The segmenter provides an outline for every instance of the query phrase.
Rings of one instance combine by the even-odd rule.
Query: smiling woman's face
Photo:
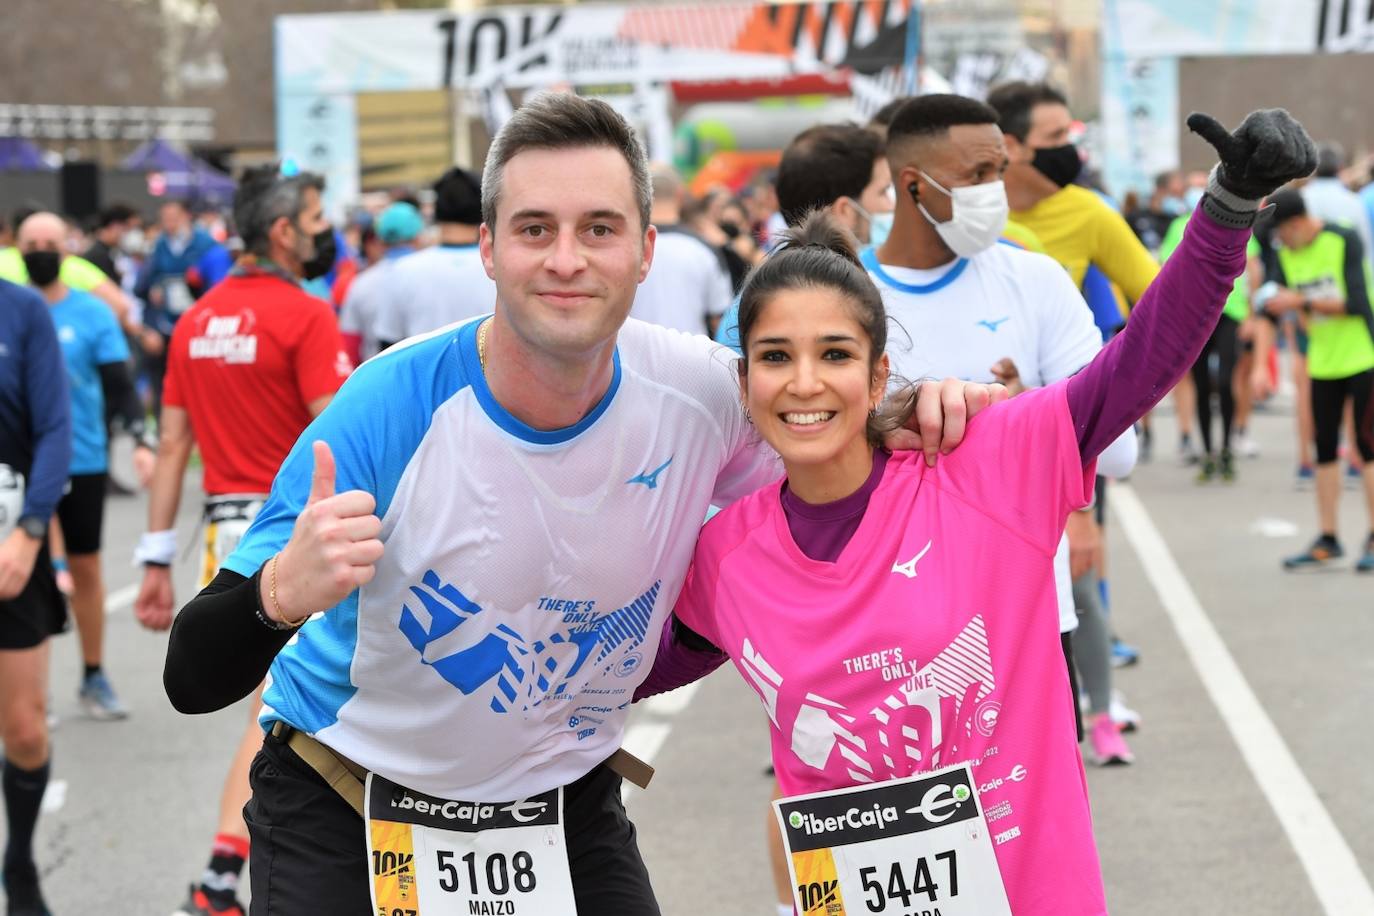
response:
[[[804,287],[776,292],[763,307],[749,331],[747,368],[744,380],[745,402],[761,435],[791,467],[841,460],[868,460],[866,428],[869,411],[881,402],[887,381],[886,356],[872,369],[872,344],[843,293],[824,287]]]

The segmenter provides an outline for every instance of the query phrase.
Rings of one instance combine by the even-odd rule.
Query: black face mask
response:
[[[327,227],[312,238],[316,255],[310,260],[303,262],[303,272],[305,281],[312,280],[326,275],[333,266],[336,259],[337,251],[332,227]]]
[[[62,257],[60,252],[54,251],[33,251],[23,255],[23,260],[32,284],[39,287],[46,287],[58,279]]]
[[[1058,147],[1036,149],[1032,163],[1035,168],[1061,188],[1073,183],[1081,172],[1083,163],[1074,144],[1066,144]]]
[[[741,229],[737,224],[729,222],[725,222],[720,224],[721,231],[731,240],[737,239],[741,233]]]

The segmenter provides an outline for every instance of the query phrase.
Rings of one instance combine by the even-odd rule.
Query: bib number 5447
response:
[[[880,879],[878,866],[861,868],[858,875],[866,895],[865,903],[869,911],[875,913],[885,912],[889,903],[899,898],[903,910],[909,909],[913,897],[925,896],[928,903],[959,896],[957,853],[953,849],[934,855],[934,870],[926,856],[917,858],[909,885],[902,862],[893,862],[886,878],[886,888]],[[936,882],[936,876],[945,878],[946,896],[942,899],[939,894],[942,884]]]

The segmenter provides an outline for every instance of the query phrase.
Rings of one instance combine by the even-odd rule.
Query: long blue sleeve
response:
[[[25,369],[30,400],[30,434],[34,443],[32,464],[23,513],[48,519],[55,510],[66,484],[72,455],[72,431],[67,374],[55,327],[47,313],[36,315],[25,340]]]
[[[70,408],[67,375],[57,335],[46,302],[33,290],[0,280],[0,461],[26,478],[26,491],[21,513],[47,520],[55,509],[66,483],[72,450]]]

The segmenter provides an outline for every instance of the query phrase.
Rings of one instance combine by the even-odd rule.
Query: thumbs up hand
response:
[[[1316,166],[1316,147],[1304,127],[1283,108],[1252,111],[1232,133],[1210,115],[1195,112],[1187,118],[1187,126],[1216,149],[1220,161],[1216,179],[1222,188],[1242,199],[1258,200],[1292,180],[1311,174]]]
[[[297,519],[291,538],[275,560],[275,585],[271,565],[263,574],[260,588],[264,612],[275,621],[290,624],[301,622],[311,615],[333,607],[375,576],[375,564],[382,557],[381,520],[375,515],[376,501],[372,494],[358,490],[335,494],[335,461],[327,442],[313,442],[314,464],[308,501]],[[275,586],[276,600],[270,595]]]

